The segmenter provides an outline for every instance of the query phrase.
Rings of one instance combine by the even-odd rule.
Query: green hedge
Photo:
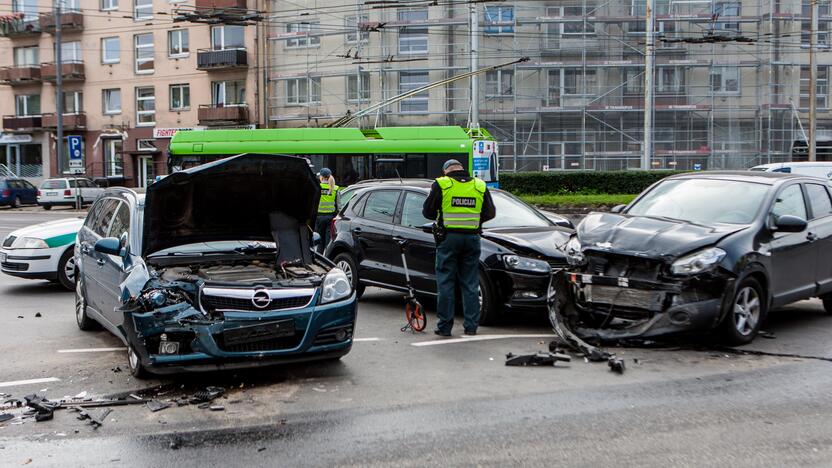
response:
[[[684,172],[682,171],[562,171],[540,172],[500,173],[500,184],[501,188],[513,193],[526,194],[637,194],[653,183],[665,177]]]

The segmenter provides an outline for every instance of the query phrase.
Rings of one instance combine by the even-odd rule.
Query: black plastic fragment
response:
[[[0,413],[0,423],[7,421],[14,418],[14,415],[7,413]]]
[[[515,355],[509,352],[506,356],[506,366],[555,366],[559,362],[571,362],[571,357],[565,354],[552,352],[549,352],[539,352],[534,354],[520,355]]]
[[[169,403],[161,402],[157,400],[152,400],[148,402],[147,401],[146,405],[149,410],[153,412],[157,412],[165,409],[170,407],[172,405]]]
[[[197,403],[210,402],[226,393],[226,389],[222,387],[209,386],[202,390],[194,393],[189,402],[193,404]]]
[[[608,365],[611,371],[619,374],[623,374],[625,370],[625,363],[623,359],[612,357],[610,357],[608,361]]]
[[[31,408],[35,411],[35,420],[38,422],[50,420],[54,417],[54,410],[58,407],[57,403],[50,402],[45,398],[36,394],[32,394],[24,397],[27,406]]]

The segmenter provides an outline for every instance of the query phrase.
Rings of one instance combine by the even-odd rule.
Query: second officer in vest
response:
[[[432,184],[431,191],[423,206],[423,215],[428,219],[436,220],[439,230],[435,262],[437,283],[437,326],[435,333],[442,336],[450,336],[453,327],[455,307],[455,292],[458,285],[461,293],[464,316],[464,334],[475,336],[480,319],[479,286],[480,232],[482,224],[495,216],[495,208],[489,192],[484,181],[470,176],[459,161],[452,159],[445,162],[443,166],[444,177],[440,177]]]
[[[315,231],[322,237],[316,249],[322,254],[330,239],[330,227],[336,211],[336,200],[338,188],[336,184],[329,168],[322,168],[319,174],[319,180],[321,188],[321,193],[316,221]]]

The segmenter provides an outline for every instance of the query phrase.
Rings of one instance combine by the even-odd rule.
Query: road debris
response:
[[[10,420],[14,418],[14,415],[7,413],[0,413],[0,423]]]
[[[172,405],[169,403],[161,402],[157,400],[152,400],[148,402],[147,401],[146,405],[149,410],[153,412],[157,412],[168,408]]]
[[[102,426],[106,419],[106,418],[113,410],[109,408],[106,408],[100,411],[97,416],[80,407],[73,407],[71,408],[79,413],[77,417],[78,420],[88,420],[90,424],[93,428],[95,430]]]
[[[58,407],[57,403],[50,402],[44,397],[35,394],[31,394],[24,397],[27,406],[31,408],[35,411],[35,421],[40,422],[50,420],[54,418],[54,412]]]
[[[118,366],[111,368],[111,371],[114,373],[118,373],[122,372],[122,369]]]
[[[772,332],[760,330],[758,333],[758,336],[763,338],[770,339],[777,339],[776,335]]]
[[[506,356],[506,366],[557,366],[557,362],[571,362],[571,357],[568,355],[549,351],[549,352],[540,351],[534,354],[516,355],[509,353]]]
[[[39,312],[37,312],[34,316],[34,317],[39,318],[43,317],[41,316],[43,315]]]
[[[608,361],[608,365],[611,371],[619,374],[623,374],[625,370],[625,363],[623,359],[618,358],[611,356]]]
[[[208,386],[203,390],[195,392],[191,398],[189,403],[193,404],[212,401],[215,399],[220,397],[225,394],[226,390],[224,387]]]
[[[222,405],[212,405],[208,408],[212,411],[224,411],[225,409],[226,408]]]

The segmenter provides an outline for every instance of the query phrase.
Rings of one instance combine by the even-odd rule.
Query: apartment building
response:
[[[217,8],[246,9],[246,0],[197,0],[189,5],[181,1],[151,0],[63,0],[63,12],[57,20],[50,0],[11,0],[11,4],[3,7],[0,19],[0,104],[4,131],[0,137],[0,161],[17,173],[34,180],[70,174],[68,146],[64,141],[63,154],[56,154],[56,126],[60,117],[65,137],[81,136],[85,175],[105,184],[144,187],[158,175],[167,174],[166,151],[172,134],[179,129],[205,129],[253,126],[264,119],[258,102],[257,43],[255,27],[233,24],[209,24],[175,20],[183,10],[191,13],[210,12]],[[60,72],[63,83],[63,116],[56,116],[56,77]],[[58,20],[61,26],[62,67],[55,66],[55,31]]]
[[[638,167],[644,139],[645,0],[602,1],[598,0],[516,1],[474,3],[480,68],[527,57],[531,60],[482,75],[474,100],[480,105],[477,123],[498,137],[503,170],[621,169]],[[654,75],[654,149],[650,167],[669,169],[742,168],[761,163],[790,159],[794,143],[805,141],[809,106],[809,0],[655,0],[657,42]],[[473,44],[470,22],[472,3],[444,2],[434,5],[322,0],[289,4],[268,0],[268,119],[271,126],[313,126],[424,84],[469,71]],[[467,80],[427,92],[390,106],[363,120],[362,125],[471,124],[471,88]],[[830,137],[832,124],[829,112],[830,23],[829,1],[819,0],[817,100],[819,139]]]

